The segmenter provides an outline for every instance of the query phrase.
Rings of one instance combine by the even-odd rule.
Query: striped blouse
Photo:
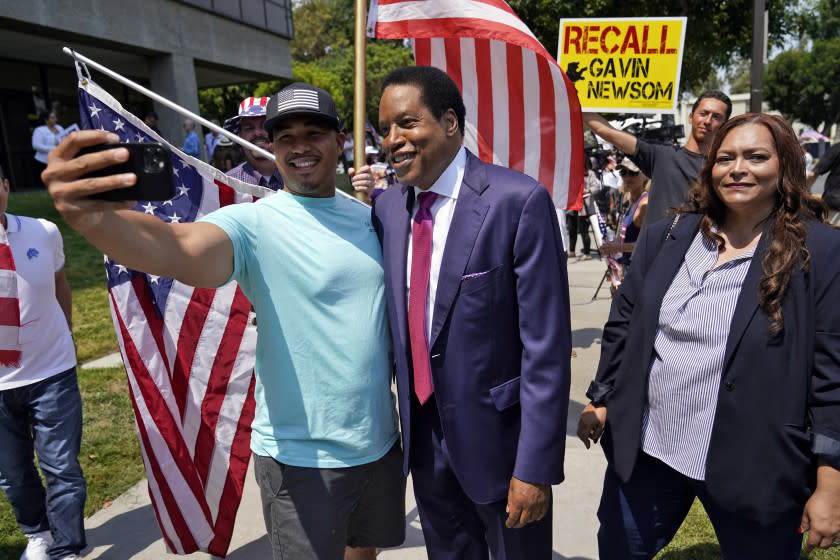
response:
[[[642,450],[692,479],[704,480],[707,457],[721,380],[725,349],[734,310],[755,249],[751,248],[734,259],[714,268],[719,253],[715,242],[704,235],[701,229],[697,234],[686,254],[682,264],[662,302],[654,346],[655,354],[648,382],[648,402],[643,416]]]

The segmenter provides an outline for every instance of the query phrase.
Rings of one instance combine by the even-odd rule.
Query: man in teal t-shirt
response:
[[[166,224],[152,217],[86,201],[91,185],[79,179],[70,160],[81,146],[106,141],[106,135],[87,130],[64,143],[48,174],[57,206],[68,223],[104,252],[133,269],[175,278],[196,287],[216,287],[234,279],[251,301],[259,319],[256,365],[256,410],[251,443],[269,537],[276,558],[303,560],[341,560],[345,558],[373,559],[376,547],[396,546],[404,541],[404,479],[394,403],[390,389],[391,369],[381,250],[366,206],[335,194],[335,170],[344,140],[334,102],[326,91],[299,82],[283,89],[269,100],[265,125],[285,186],[283,190],[254,204],[229,205],[191,224]],[[116,176],[99,179],[99,187],[126,185],[126,179]],[[104,166],[123,157],[116,151],[100,152]]]

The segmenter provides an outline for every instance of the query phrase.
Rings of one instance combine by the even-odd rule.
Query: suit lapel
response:
[[[479,196],[488,186],[486,174],[479,161],[468,152],[465,172],[449,231],[440,267],[429,347],[431,351],[449,314],[460,285],[461,280],[482,224],[489,209],[489,204]]]
[[[763,259],[766,248],[767,239],[766,228],[752,258],[737,301],[729,330],[723,364],[724,373],[747,327],[758,309],[758,288],[763,275]]]
[[[386,257],[386,263],[393,288],[395,313],[399,335],[404,347],[408,349],[407,318],[407,301],[406,297],[407,275],[406,269],[407,265],[408,238],[411,210],[414,198],[414,192],[412,188],[402,185],[402,191],[401,204],[396,204],[392,211],[388,213],[387,219],[391,222],[391,227],[386,229],[388,233],[387,244],[389,248]]]

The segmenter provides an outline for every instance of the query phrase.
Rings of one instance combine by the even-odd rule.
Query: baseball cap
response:
[[[287,118],[303,116],[313,116],[324,120],[337,130],[341,129],[339,118],[334,100],[327,91],[302,82],[296,82],[284,88],[271,97],[268,103],[266,111],[266,120],[263,125],[264,129],[270,133],[280,122]]]
[[[247,97],[240,102],[237,115],[233,117],[226,119],[224,123],[223,128],[235,134],[239,134],[239,127],[240,119],[244,117],[258,117],[266,115],[266,107],[270,97]]]

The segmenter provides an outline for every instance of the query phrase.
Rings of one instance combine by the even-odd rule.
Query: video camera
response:
[[[678,140],[685,137],[684,126],[674,124],[674,115],[662,115],[660,120],[652,121],[648,121],[646,115],[627,115],[628,118],[633,117],[640,118],[642,122],[635,122],[623,128],[623,130],[632,134],[638,138],[652,144],[661,144],[673,146],[678,146]]]
[[[598,142],[596,137],[592,131],[589,130],[584,133],[584,149],[586,157],[593,163],[593,170],[600,174],[600,171],[606,163],[606,158],[611,155],[610,151],[604,149]]]

